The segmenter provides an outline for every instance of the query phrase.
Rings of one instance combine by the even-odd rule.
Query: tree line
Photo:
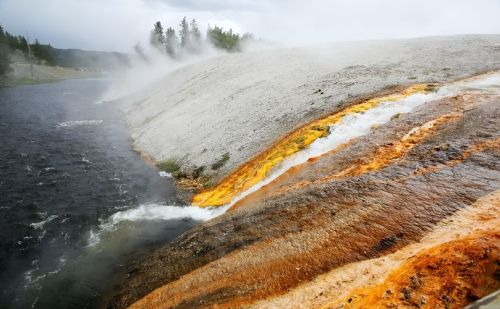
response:
[[[34,43],[29,43],[25,37],[21,35],[14,35],[4,30],[4,29],[0,24],[0,75],[5,74],[10,68],[10,55],[13,51],[20,50],[27,59],[31,57],[36,63],[44,63],[48,65],[56,65],[51,52],[52,48],[50,44],[46,45],[42,45],[36,38]]]
[[[185,16],[180,23],[178,33],[173,27],[164,28],[160,21],[156,22],[150,34],[150,44],[162,52],[175,59],[181,57],[184,53],[196,54],[202,52],[203,45],[204,41],[207,42],[217,48],[230,52],[236,52],[241,51],[244,43],[253,39],[253,35],[249,33],[241,35],[232,31],[233,29],[225,30],[221,27],[216,26],[212,27],[209,25],[207,30],[205,39],[203,39],[197,21],[193,18],[189,23]]]

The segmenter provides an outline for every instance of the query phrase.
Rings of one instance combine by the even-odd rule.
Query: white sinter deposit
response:
[[[174,158],[180,161],[185,169],[205,165],[205,173],[218,180],[236,167],[274,143],[277,139],[307,122],[337,110],[342,104],[392,85],[425,82],[444,82],[491,70],[500,68],[500,35],[469,35],[465,36],[436,37],[401,40],[348,42],[303,48],[281,49],[230,54],[182,67],[170,73],[150,88],[144,99],[126,106],[126,115],[136,147],[150,155],[157,161]],[[230,158],[219,170],[212,170],[211,165],[222,158],[225,153],[229,153]]]

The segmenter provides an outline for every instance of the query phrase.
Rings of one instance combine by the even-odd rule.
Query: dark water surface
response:
[[[110,103],[99,104],[99,99],[109,82],[100,79],[66,81],[58,83],[0,89],[0,308],[77,308],[96,307],[102,294],[112,286],[127,262],[144,254],[159,244],[171,240],[195,224],[194,220],[136,220],[124,224],[110,236],[92,241],[94,234],[111,215],[145,203],[164,202],[170,204],[179,204],[174,186],[169,179],[160,177],[155,169],[149,166],[132,150],[128,132],[117,107]]]

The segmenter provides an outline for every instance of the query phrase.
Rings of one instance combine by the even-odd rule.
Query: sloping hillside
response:
[[[238,169],[214,188],[197,195],[194,200],[202,206],[221,205],[227,212],[188,231],[171,243],[130,267],[121,287],[110,301],[111,307],[154,308],[378,308],[388,307],[417,308],[459,308],[500,288],[499,272],[500,244],[500,71],[494,71],[451,83],[416,85],[396,90],[389,94],[355,102],[290,134]],[[268,172],[267,166],[276,162],[281,149],[289,155]],[[316,135],[324,125],[329,127],[328,133]],[[297,144],[303,145],[295,152],[292,146]],[[302,144],[312,135],[313,142]]]
[[[500,35],[480,36],[422,37],[418,39],[340,43],[304,48],[273,50],[239,54],[232,54],[181,68],[170,74],[152,88],[146,99],[130,106],[126,112],[136,147],[150,155],[156,161],[171,159],[178,160],[187,171],[204,166],[203,173],[213,177],[212,185],[233,169],[262,151],[290,131],[318,117],[329,113],[358,97],[372,94],[390,86],[423,82],[444,82],[500,67]]]
[[[130,266],[120,286],[107,300],[110,307],[155,308],[351,308],[384,307],[422,308],[459,308],[499,289],[500,225],[500,169],[499,165],[500,87],[499,36],[456,37],[341,44],[315,49],[295,49],[226,56],[175,71],[157,86],[147,99],[130,107],[127,114],[138,146],[160,159],[177,156],[187,165],[210,165],[227,151],[231,159],[219,170],[207,170],[218,178],[228,176],[193,197],[193,205],[216,208],[220,215],[186,232],[176,240]]]

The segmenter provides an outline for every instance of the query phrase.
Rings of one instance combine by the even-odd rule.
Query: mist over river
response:
[[[118,107],[110,103],[101,103],[100,98],[110,82],[104,79],[67,80],[56,83],[8,88],[0,88],[0,213],[0,308],[79,308],[94,307],[99,304],[100,297],[113,287],[118,276],[123,276],[126,263],[145,254],[158,245],[166,243],[197,223],[191,219],[172,219],[168,216],[141,216],[145,210],[178,209],[167,205],[180,205],[171,179],[159,177],[157,170],[145,163],[132,149],[127,128],[122,120]],[[114,214],[120,220],[110,221]]]

